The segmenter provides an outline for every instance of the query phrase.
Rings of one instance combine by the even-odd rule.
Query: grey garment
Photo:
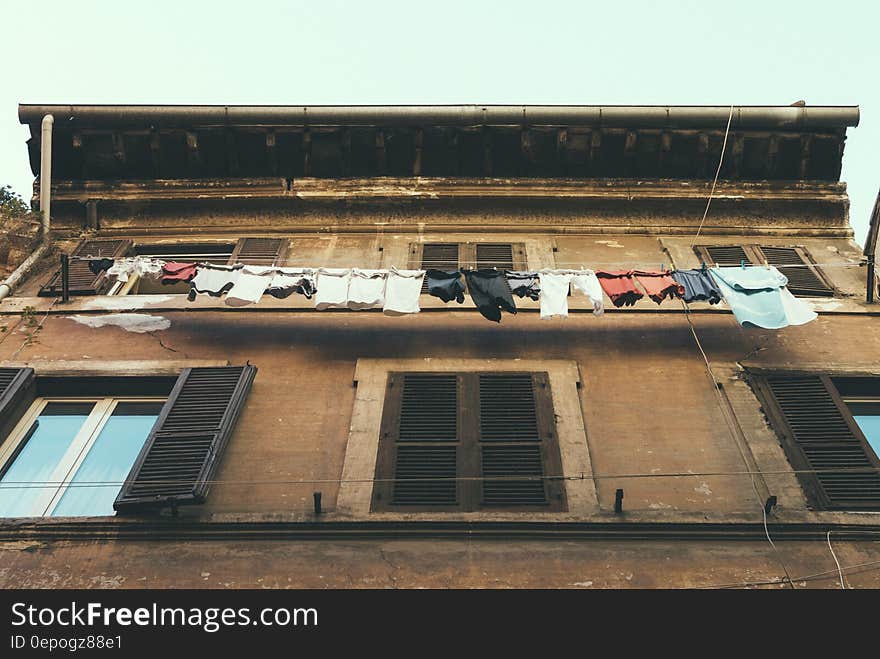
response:
[[[702,301],[707,301],[711,304],[717,304],[722,299],[722,295],[717,285],[706,270],[698,269],[692,269],[688,270],[677,270],[673,271],[672,276],[673,280],[684,287],[685,292],[682,298],[685,302]]]
[[[537,272],[519,271],[506,271],[505,274],[512,293],[522,298],[527,297],[536,301],[539,299],[540,289],[540,280]]]

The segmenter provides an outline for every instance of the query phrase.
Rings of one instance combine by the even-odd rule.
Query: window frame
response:
[[[435,371],[404,371],[394,370],[387,372],[373,483],[370,496],[370,512],[421,513],[441,512],[456,513],[542,512],[549,513],[568,511],[567,491],[562,482],[564,472],[549,374],[542,371],[501,370]],[[431,376],[456,376],[457,416],[456,505],[418,505],[393,503],[393,491],[403,386],[393,386],[398,381],[402,384],[405,376]],[[540,442],[501,442],[489,441],[487,445],[516,444],[539,446],[545,483],[546,503],[531,505],[495,505],[483,503],[479,394],[479,379],[481,375],[500,376],[528,375],[534,386],[537,431],[541,437]],[[448,446],[451,441],[437,441],[438,446]]]
[[[876,512],[880,512],[880,507],[875,503],[865,502],[861,505],[857,503],[845,506],[835,504],[826,493],[816,474],[812,473],[813,468],[803,448],[791,429],[785,414],[777,401],[769,381],[770,376],[796,377],[801,376],[818,377],[822,382],[849,429],[860,445],[867,459],[876,469],[880,470],[880,457],[874,451],[855,419],[834,381],[839,375],[830,375],[825,372],[774,369],[774,370],[749,371],[748,379],[772,428],[781,439],[784,451],[810,503],[821,510]]]
[[[41,494],[28,517],[51,517],[52,513],[68,490],[70,485],[119,403],[156,403],[163,406],[168,397],[152,396],[93,396],[87,397],[37,396],[7,436],[0,447],[0,480],[11,466],[28,439],[30,429],[46,407],[52,403],[96,403],[87,418],[74,437],[63,457],[55,467],[50,478],[51,487],[55,488],[53,493],[47,492]]]
[[[737,243],[733,244],[717,244],[695,245],[693,249],[702,262],[718,267],[717,262],[710,256],[709,248],[721,248],[740,247],[745,253],[750,264],[757,265],[771,265],[763,251],[764,248],[792,249],[797,253],[801,260],[813,274],[828,290],[828,296],[806,294],[791,291],[793,295],[803,297],[837,297],[840,293],[839,289],[834,285],[820,268],[806,247],[802,245],[762,245],[758,243]]]
[[[442,241],[411,242],[409,248],[410,259],[409,260],[409,269],[422,269],[423,252],[425,244],[453,244],[458,245],[458,269],[475,269],[479,266],[477,262],[477,245],[510,245],[511,249],[513,271],[528,271],[528,258],[525,242],[495,241],[476,242],[466,241]]]

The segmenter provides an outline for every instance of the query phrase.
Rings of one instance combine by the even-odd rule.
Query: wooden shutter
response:
[[[817,473],[798,473],[799,478],[813,501],[821,507],[829,509],[880,509],[880,464],[829,378],[823,375],[772,374],[756,380],[759,392],[765,400],[765,409],[774,425],[784,438],[783,445],[795,470]]]
[[[180,375],[126,480],[114,504],[116,511],[123,512],[174,505],[197,504],[203,502],[256,373],[254,365],[233,367],[197,368],[185,369]]]
[[[726,245],[722,246],[697,246],[695,249],[698,255],[705,263],[721,267],[725,267],[740,266],[744,260],[747,263],[753,263],[754,259],[744,246],[740,245]]]
[[[452,271],[459,269],[460,249],[459,243],[412,243],[411,248],[411,269],[434,269]],[[427,278],[424,278],[421,293],[427,295]]]
[[[0,368],[0,443],[4,442],[16,424],[35,398],[35,371],[31,368]]]
[[[520,509],[535,506],[545,507],[552,503],[558,508],[562,502],[562,492],[560,483],[544,479],[549,475],[561,476],[560,459],[552,416],[548,376],[544,373],[499,373],[495,374],[479,374],[479,448],[482,482],[481,505],[486,506],[512,506]]]
[[[405,373],[391,373],[388,379],[372,503],[372,510],[466,511],[488,508],[562,510],[565,504],[562,482],[544,477],[562,475],[548,380],[546,373]]]
[[[69,263],[69,289],[70,295],[96,295],[105,293],[110,287],[114,280],[103,272],[96,275],[89,268],[89,262],[84,260],[71,259]],[[132,247],[132,242],[128,240],[83,240],[75,249],[71,256],[109,258],[117,258],[127,255]],[[56,297],[62,295],[62,285],[60,270],[55,273],[50,281],[39,290],[38,295],[44,297]]]
[[[269,266],[281,264],[287,247],[287,240],[275,238],[240,238],[228,261],[229,265],[239,263],[251,265],[260,265]]]
[[[459,378],[454,374],[393,374],[389,374],[376,475],[377,483],[374,489],[373,509],[382,509],[392,506],[417,506],[422,510],[454,508],[460,504],[459,487],[456,477],[459,472],[459,431],[458,404]]]
[[[763,260],[770,265],[776,266],[778,270],[788,278],[788,289],[792,294],[804,296],[832,296],[834,291],[813,263],[803,248],[793,247],[759,246],[759,249],[763,256]]]
[[[496,268],[500,270],[511,270],[515,269],[514,258],[514,248],[512,244],[477,243],[475,247],[476,263],[476,268]]]

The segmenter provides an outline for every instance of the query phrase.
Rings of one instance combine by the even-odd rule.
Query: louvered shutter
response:
[[[388,393],[384,417],[380,463],[377,467],[380,486],[374,489],[374,507],[395,506],[417,506],[421,509],[456,506],[460,503],[457,480],[459,456],[458,378],[453,374],[389,374]]]
[[[747,264],[753,262],[743,246],[739,245],[727,245],[723,246],[709,246],[701,247],[708,262],[720,267],[725,267],[740,266],[744,260]]]
[[[801,248],[787,247],[759,246],[767,263],[774,266],[788,278],[788,289],[792,294],[804,296],[831,296],[835,292],[823,279]]]
[[[105,293],[110,287],[114,280],[102,272],[97,275],[90,270],[88,260],[71,259],[69,263],[69,295],[96,295]],[[84,240],[75,249],[71,256],[106,258],[117,258],[127,255],[132,247],[132,242],[128,240]],[[40,289],[38,295],[44,297],[56,297],[62,295],[62,283],[60,270],[52,278],[49,282]]]
[[[270,266],[281,264],[287,245],[287,241],[283,239],[271,238],[240,238],[228,261],[229,266],[236,263]]]
[[[174,505],[197,504],[203,502],[256,373],[255,366],[192,368],[182,372],[147,439],[114,504],[116,511],[123,512]]]
[[[452,271],[459,269],[460,247],[459,243],[428,243],[420,244],[414,243],[411,247],[411,254],[415,263],[414,268],[423,269],[434,269]],[[427,278],[424,278],[421,293],[427,295]]]
[[[496,268],[500,270],[514,270],[514,263],[513,246],[510,244],[498,244],[476,243],[476,268]]]
[[[485,506],[514,506],[518,508],[546,505],[559,495],[558,487],[551,487],[551,482],[544,478],[548,475],[544,465],[555,465],[554,452],[558,455],[552,425],[546,417],[547,411],[545,399],[549,399],[549,384],[546,374],[504,373],[502,374],[479,374],[479,448],[482,483],[481,503]]]
[[[31,368],[0,368],[0,445],[5,440],[10,432],[33,401],[35,396],[35,371]]]
[[[832,509],[880,509],[880,464],[831,382],[826,376],[772,374],[764,379],[772,404],[769,410],[786,440],[784,445],[794,468],[815,473],[799,473],[800,479],[814,500],[822,507]]]

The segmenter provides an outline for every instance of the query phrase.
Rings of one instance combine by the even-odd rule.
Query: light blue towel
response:
[[[786,287],[789,280],[773,266],[752,266],[747,268],[737,267],[725,267],[709,269],[713,277],[739,323],[744,326],[754,326],[770,329],[778,329],[793,325],[801,325],[816,319],[817,315],[808,303],[793,296]]]

